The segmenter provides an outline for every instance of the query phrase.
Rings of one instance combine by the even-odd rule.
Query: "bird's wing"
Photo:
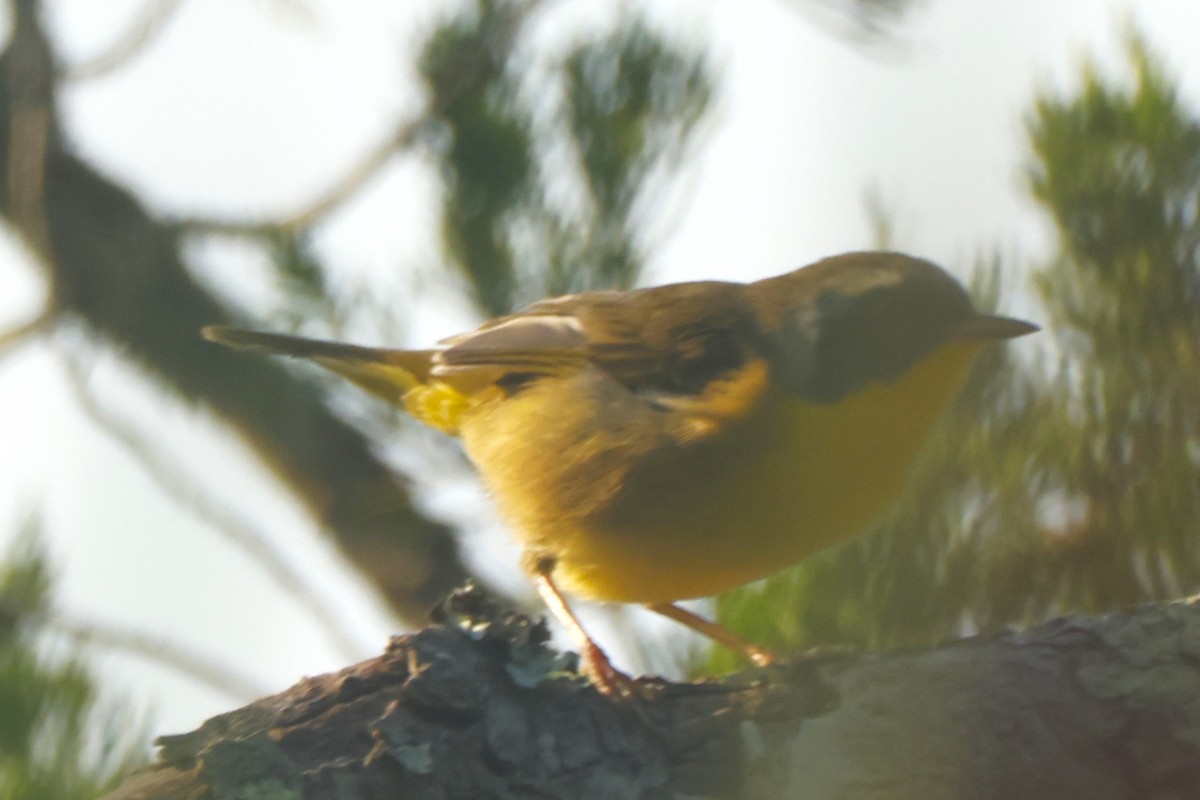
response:
[[[766,367],[753,311],[740,292],[740,285],[712,282],[698,282],[626,292],[589,292],[541,301],[516,314],[486,323],[477,330],[447,339],[435,357],[434,377],[469,395],[493,384],[512,391],[530,380],[585,368],[600,369],[647,402],[691,416],[714,418],[740,415],[754,403],[765,385]]]
[[[525,380],[592,367],[603,369],[625,384],[635,383],[638,374],[654,371],[654,362],[662,355],[645,336],[647,327],[636,292],[597,291],[568,295],[540,301],[512,315],[491,320],[477,329],[443,340],[434,360],[433,376],[470,395],[478,388],[490,384],[517,385]]]
[[[442,341],[437,349],[416,351],[373,348],[216,326],[204,329],[205,338],[228,345],[262,350],[312,360],[437,427],[453,431],[459,411],[495,386],[509,393],[541,377],[590,368],[601,370],[648,402],[690,415],[720,417],[734,413],[728,398],[735,388],[737,413],[752,403],[762,385],[762,359],[752,310],[734,284],[695,282],[641,290],[587,292],[540,301],[517,313],[486,322],[478,328]],[[744,372],[750,364],[757,364],[752,382]]]
[[[577,319],[570,315],[520,314],[494,321],[476,330],[444,340],[434,358],[432,376],[469,395],[489,385],[563,372],[585,366],[587,362],[588,339]]]

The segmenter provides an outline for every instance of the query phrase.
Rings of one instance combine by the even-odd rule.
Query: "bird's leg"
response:
[[[580,650],[581,672],[588,677],[602,694],[629,699],[642,696],[638,686],[630,677],[615,668],[601,648],[594,642],[568,604],[552,577],[553,562],[545,558],[532,566],[531,572],[534,584],[545,603],[552,613],[568,631]]]
[[[743,655],[758,666],[767,666],[779,660],[776,654],[769,650],[749,642],[717,623],[703,618],[675,604],[664,603],[646,606],[651,610],[686,626]]]

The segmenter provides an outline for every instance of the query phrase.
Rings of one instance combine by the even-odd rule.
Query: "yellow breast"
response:
[[[868,527],[899,494],[934,423],[958,389],[979,344],[960,341],[940,348],[892,383],[876,382],[831,404],[814,404],[769,388],[746,415],[717,434],[693,442],[681,441],[671,420],[597,369],[545,380],[511,398],[479,405],[461,423],[463,440],[519,540],[532,554],[554,557],[560,585],[578,595],[609,601],[656,603],[715,594],[781,570]]]

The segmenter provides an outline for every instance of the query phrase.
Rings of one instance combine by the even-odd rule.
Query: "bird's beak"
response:
[[[1039,326],[1018,319],[1000,316],[980,314],[959,323],[955,327],[955,334],[959,337],[966,339],[1010,339],[1026,335],[1040,330]]]

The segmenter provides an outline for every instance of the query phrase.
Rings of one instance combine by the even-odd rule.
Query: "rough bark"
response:
[[[165,386],[212,409],[239,432],[263,461],[305,501],[351,560],[380,588],[403,618],[420,622],[437,600],[467,577],[447,528],[414,510],[405,481],[376,456],[362,434],[333,415],[317,390],[264,359],[242,357],[200,340],[199,329],[205,325],[228,320],[228,311],[190,276],[180,256],[181,232],[143,206],[133,194],[73,154],[60,132],[56,112],[57,74],[50,45],[39,23],[37,0],[17,0],[12,38],[0,61],[0,212],[42,261],[51,284],[54,317],[77,322],[140,365]]]
[[[104,800],[256,797],[355,800],[359,798],[865,798],[1087,800],[1200,797],[1200,602],[1177,602],[1096,618],[1064,618],[1025,632],[974,638],[923,651],[800,657],[791,665],[742,673],[718,682],[679,684],[643,678],[646,699],[632,704],[608,701],[562,668],[562,657],[546,648],[542,625],[499,611],[469,590],[454,597],[433,627],[393,640],[383,655],[336,673],[306,680],[287,691],[211,720],[194,733],[162,738],[159,763]]]

